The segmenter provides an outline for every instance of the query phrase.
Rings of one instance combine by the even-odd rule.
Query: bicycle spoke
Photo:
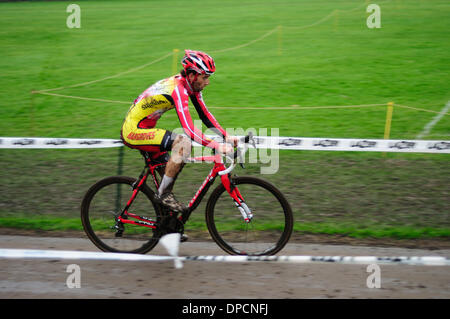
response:
[[[122,212],[131,196],[133,189],[131,185],[133,179],[117,177],[109,180],[99,182],[99,186],[85,196],[89,199],[83,202],[82,217],[86,232],[92,241],[100,248],[106,251],[125,252],[141,252],[145,251],[153,240],[153,229],[140,225],[136,225],[118,221],[117,218]],[[153,221],[157,221],[157,213],[149,197],[140,191],[129,208],[127,212],[140,216],[145,216]],[[130,216],[126,215],[122,216],[125,220],[137,220]]]
[[[235,182],[247,205],[252,212],[253,218],[247,223],[227,192],[224,189],[220,192],[211,196],[214,203],[208,207],[207,218],[208,227],[213,238],[224,250],[232,254],[242,254],[255,255],[272,254],[282,248],[286,243],[290,235],[292,228],[292,217],[289,205],[285,201],[283,197],[273,190],[274,186],[269,186],[257,179],[247,178],[237,178]]]

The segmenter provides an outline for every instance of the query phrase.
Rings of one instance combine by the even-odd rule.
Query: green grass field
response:
[[[118,138],[121,124],[131,102],[149,85],[173,74],[173,49],[179,49],[177,61],[185,48],[203,50],[215,57],[217,70],[204,94],[205,101],[224,128],[278,128],[281,136],[352,138],[383,138],[388,101],[417,109],[395,106],[390,137],[394,139],[415,139],[449,101],[450,4],[446,1],[404,0],[378,1],[381,11],[381,29],[369,29],[366,25],[367,1],[217,1],[175,1],[77,1],[81,8],[81,29],[69,29],[66,25],[68,1],[0,3],[0,136],[24,136]],[[294,209],[297,231],[381,237],[448,237],[450,230],[450,169],[448,155],[341,152],[303,152],[285,151],[280,153],[281,165],[278,174],[264,176],[285,192]],[[43,227],[41,221],[63,217],[77,221],[81,199],[90,184],[101,178],[117,172],[117,150],[1,150],[0,158],[3,168],[0,174],[0,223],[11,228],[17,218],[35,217],[29,224],[36,228]],[[188,199],[193,185],[200,185],[209,168],[206,164],[184,170],[176,189],[182,199]],[[423,139],[450,139],[450,117],[447,112]],[[125,175],[138,176],[141,163],[136,152],[127,149],[123,171]],[[180,125],[174,111],[165,114],[158,123],[161,128],[174,129]],[[30,93],[31,91],[65,88],[46,92],[62,95],[116,101],[106,102]],[[258,165],[250,165],[247,171],[237,170],[238,174],[258,175]],[[378,106],[341,108],[321,108],[321,106],[342,106],[382,104]],[[133,72],[128,71],[168,55],[165,59]],[[202,205],[196,217],[201,221],[203,210]],[[16,227],[27,227],[23,219]],[[298,109],[286,109],[294,104]]]

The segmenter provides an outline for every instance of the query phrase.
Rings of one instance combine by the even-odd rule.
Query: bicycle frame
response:
[[[211,162],[215,164],[189,203],[186,211],[181,214],[178,218],[185,225],[190,215],[199,205],[218,175],[221,177],[221,181],[226,190],[234,201],[235,205],[242,215],[245,222],[250,222],[253,216],[252,212],[250,211],[237,187],[232,183],[230,171],[234,168],[234,162],[227,170],[220,154],[213,156],[206,156],[190,158],[187,160],[190,162]],[[127,212],[139,192],[151,174],[156,190],[160,187],[156,172],[158,168],[164,168],[167,162],[163,163],[154,164],[149,157],[144,155],[146,164],[145,168],[133,186],[133,193],[122,212],[117,219],[120,223],[138,225],[155,229],[157,226],[157,222],[149,218],[143,216],[139,216],[129,212]],[[128,219],[129,216],[137,220]]]

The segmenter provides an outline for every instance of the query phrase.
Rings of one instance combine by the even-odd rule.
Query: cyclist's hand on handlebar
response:
[[[226,138],[226,142],[231,144],[232,145],[234,146],[232,147],[237,147],[239,142],[239,138],[231,136],[227,136]]]

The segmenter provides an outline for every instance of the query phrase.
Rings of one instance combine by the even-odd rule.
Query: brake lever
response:
[[[251,132],[249,132],[247,136],[243,138],[242,138],[241,142],[242,141],[246,144],[251,144],[256,150],[256,145],[255,141],[253,137],[253,133]],[[239,150],[238,152],[238,156],[240,161],[239,162],[240,166],[245,169],[245,167],[243,163],[242,153]]]
[[[238,147],[237,152],[237,158],[240,166],[244,169],[245,169],[245,167],[243,163],[242,153],[240,149]]]

